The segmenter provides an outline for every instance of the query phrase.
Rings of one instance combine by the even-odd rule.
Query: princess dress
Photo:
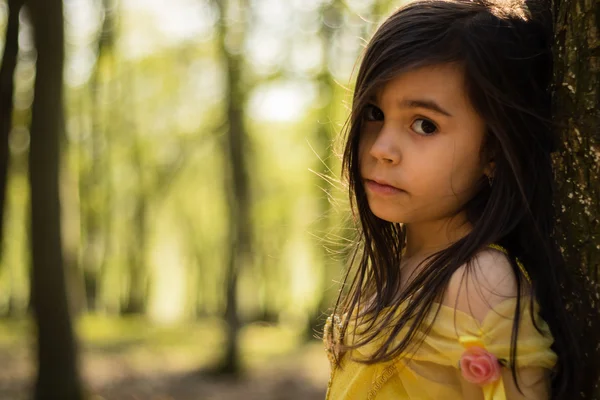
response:
[[[463,398],[459,374],[469,381],[478,383],[482,388],[485,400],[506,400],[500,368],[508,365],[514,314],[517,297],[507,299],[494,306],[481,322],[465,312],[439,303],[434,303],[431,313],[426,317],[422,330],[431,324],[431,329],[427,335],[419,330],[417,337],[424,338],[420,345],[405,351],[402,356],[391,361],[369,365],[357,362],[352,359],[365,359],[380,347],[384,340],[378,338],[368,344],[344,354],[340,367],[335,365],[333,357],[333,348],[343,340],[340,335],[343,318],[335,314],[329,317],[325,326],[324,343],[332,366],[326,400],[355,400],[444,399],[453,400]],[[518,368],[539,367],[552,370],[558,357],[551,349],[553,338],[548,326],[538,314],[539,305],[534,302],[534,311],[539,332],[533,324],[529,304],[530,296],[522,296],[516,359]],[[350,320],[347,331],[348,343],[354,343],[362,337],[359,327],[352,337],[354,325]],[[396,337],[403,337],[410,327],[405,326]],[[529,278],[522,264],[516,260],[525,278]],[[407,303],[399,305],[396,313],[401,314]],[[497,245],[489,246],[506,253],[505,249]],[[332,329],[332,335],[327,334]]]

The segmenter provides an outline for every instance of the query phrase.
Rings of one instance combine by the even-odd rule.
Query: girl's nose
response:
[[[390,164],[396,164],[400,162],[401,156],[398,146],[397,140],[397,134],[395,134],[390,130],[383,127],[377,136],[370,149],[370,155],[377,159],[379,161]]]

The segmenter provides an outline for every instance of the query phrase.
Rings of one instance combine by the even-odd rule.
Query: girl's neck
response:
[[[405,258],[424,258],[451,245],[465,236],[474,228],[462,214],[455,217],[442,220],[404,224],[406,231],[406,245],[403,254]]]

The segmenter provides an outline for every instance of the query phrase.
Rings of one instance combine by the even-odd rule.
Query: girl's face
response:
[[[378,94],[364,110],[359,150],[360,171],[371,211],[378,217],[386,221],[406,224],[443,220],[455,215],[462,206],[475,195],[478,183],[489,174],[493,165],[480,159],[480,151],[485,131],[485,123],[472,107],[466,93],[462,68],[455,65],[444,64],[416,69],[401,74],[386,84]]]

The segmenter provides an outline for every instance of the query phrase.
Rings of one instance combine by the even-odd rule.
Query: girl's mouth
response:
[[[387,196],[401,194],[406,192],[403,190],[387,184],[368,179],[365,179],[365,186],[367,190],[375,194]]]

